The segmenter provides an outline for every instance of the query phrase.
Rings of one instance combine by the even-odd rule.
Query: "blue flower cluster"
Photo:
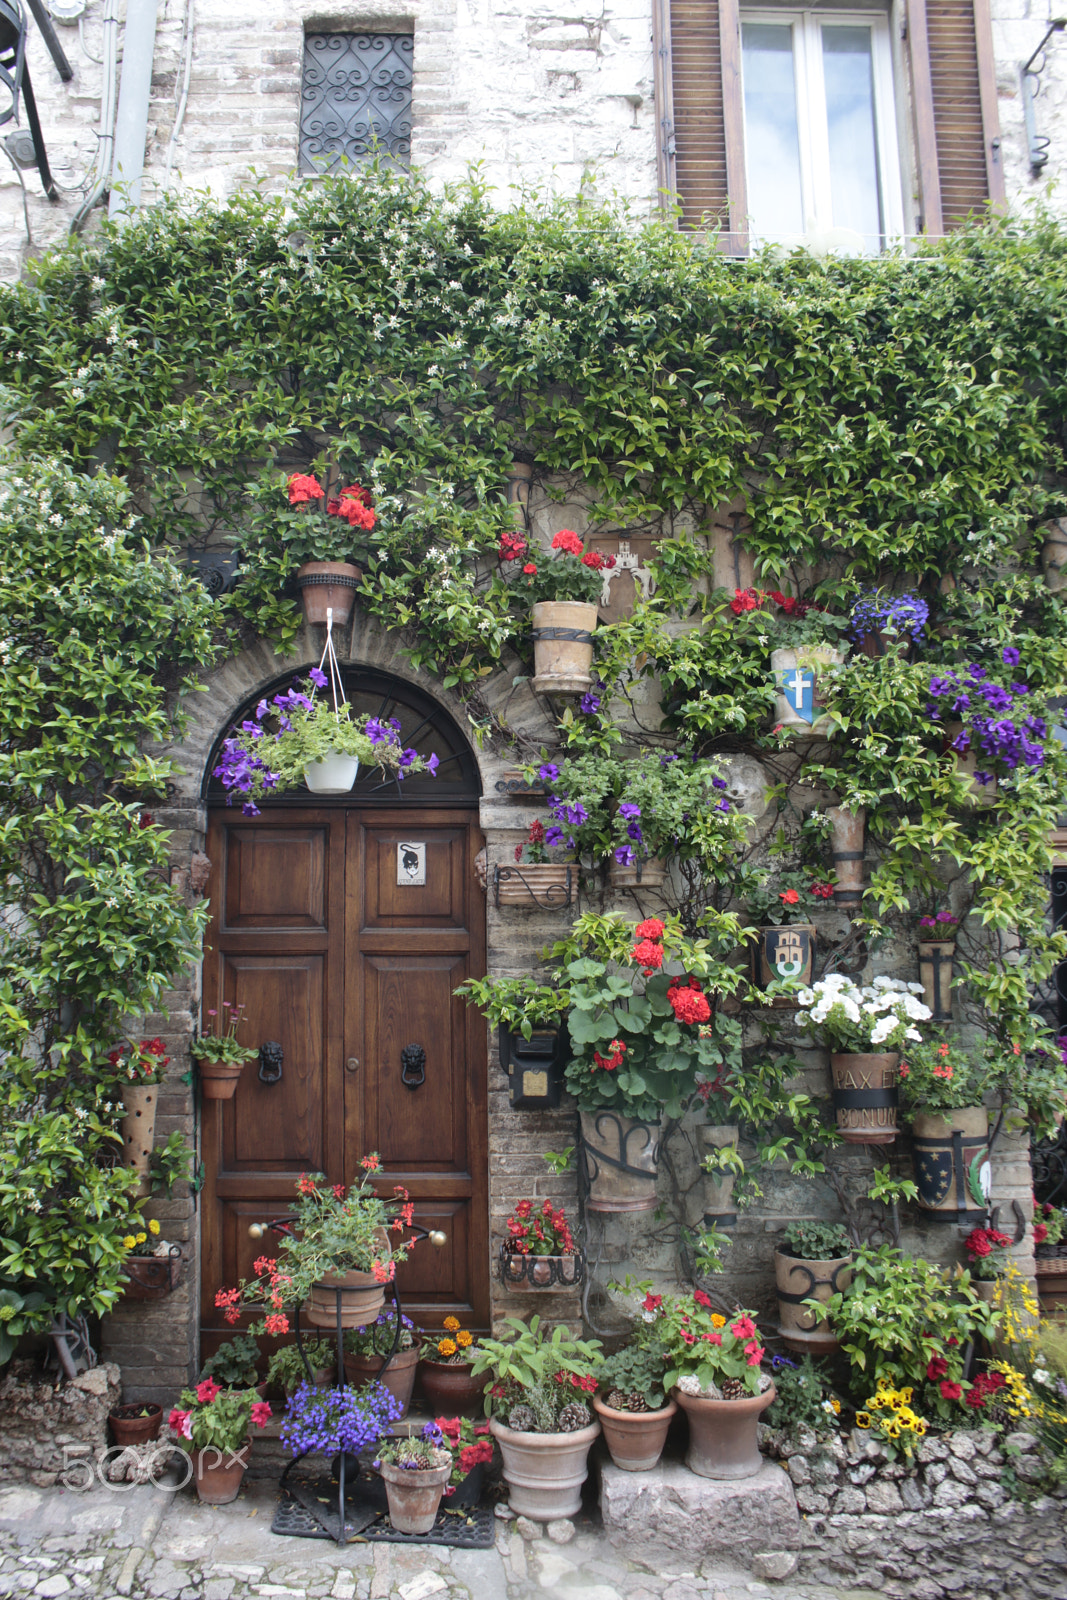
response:
[[[928,714],[935,720],[947,714],[965,722],[965,727],[952,741],[952,748],[962,754],[973,748],[984,769],[975,771],[974,779],[985,786],[996,776],[990,769],[998,764],[1007,772],[1022,764],[1036,770],[1044,765],[1046,754],[1044,744],[1048,731],[1045,718],[1035,715],[1018,718],[1018,702],[1031,692],[1026,682],[1012,682],[1008,688],[993,681],[981,664],[971,664],[962,677],[953,671],[931,678]],[[1020,651],[1013,646],[1002,650],[1002,661],[1008,669],[1018,666]]]
[[[403,1407],[380,1382],[361,1389],[318,1388],[304,1382],[290,1398],[280,1432],[282,1442],[294,1457],[309,1452],[332,1454],[342,1451],[356,1454],[375,1444],[402,1415]]]
[[[929,616],[929,608],[926,601],[914,593],[888,594],[881,591],[866,591],[857,598],[851,613],[851,632],[855,638],[860,639],[869,634],[883,632],[899,635],[908,635],[916,642],[922,638]]]

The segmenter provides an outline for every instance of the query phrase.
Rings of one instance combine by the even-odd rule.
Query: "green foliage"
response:
[[[840,1411],[840,1403],[834,1397],[832,1383],[822,1364],[814,1362],[809,1353],[796,1360],[786,1356],[772,1356],[771,1364],[776,1397],[765,1418],[768,1425],[789,1435],[795,1435],[802,1426],[820,1434],[836,1431],[836,1418]]]
[[[195,1151],[187,1144],[183,1135],[174,1130],[162,1145],[156,1145],[150,1155],[150,1170],[153,1192],[161,1192],[168,1196],[172,1195],[176,1184],[183,1182],[192,1184],[194,1180]]]
[[[35,1314],[42,1312],[46,1309],[45,1297],[36,1291],[23,1295],[10,1288],[0,1288],[0,1366],[5,1366],[15,1353],[19,1339],[35,1325]]]
[[[267,1382],[291,1393],[301,1384],[309,1381],[306,1366],[296,1343],[280,1346],[271,1354],[266,1375]],[[334,1346],[324,1339],[304,1339],[304,1350],[313,1375],[322,1370],[332,1373],[336,1366],[336,1352]]]
[[[598,1380],[602,1398],[617,1409],[636,1411],[642,1408],[630,1403],[619,1405],[616,1400],[607,1398],[615,1391],[631,1403],[636,1396],[642,1401],[645,1409],[652,1411],[662,1409],[666,1403],[663,1379],[667,1361],[667,1351],[658,1339],[650,1339],[640,1343],[630,1343],[606,1359],[598,1374]]]
[[[257,1365],[261,1355],[260,1346],[254,1338],[248,1335],[237,1335],[232,1340],[224,1342],[202,1365],[198,1382],[210,1377],[224,1388],[254,1388],[258,1380]]]
[[[494,1026],[501,1025],[529,1040],[535,1028],[556,1028],[571,1006],[567,989],[539,983],[533,978],[502,979],[489,977],[485,979],[468,979],[453,992],[477,1006]]]
[[[591,1380],[592,1388],[596,1387],[595,1375],[602,1362],[600,1341],[575,1338],[563,1325],[556,1326],[549,1335],[536,1313],[526,1323],[513,1316],[504,1320],[504,1335],[498,1339],[483,1336],[478,1339],[477,1355],[472,1367],[472,1375],[493,1374],[495,1387],[502,1386],[505,1392],[496,1398],[487,1390],[485,1404],[486,1415],[490,1415],[496,1403],[505,1415],[518,1393],[543,1385],[555,1385],[560,1374],[568,1379]],[[574,1398],[573,1386],[566,1382],[572,1392],[567,1398]]]
[[[182,1447],[188,1450],[212,1449],[223,1453],[225,1457],[240,1450],[248,1437],[253,1418],[253,1408],[259,1403],[255,1388],[239,1389],[218,1388],[210,1400],[199,1401],[197,1391],[186,1389],[181,1392],[177,1410],[190,1431],[184,1432],[184,1426],[177,1426],[178,1440]],[[263,1405],[263,1412],[269,1415],[269,1406]]]
[[[927,1034],[922,1043],[909,1046],[899,1069],[901,1101],[906,1113],[912,1115],[924,1109],[937,1111],[980,1106],[995,1077],[994,1065],[974,1050],[961,1047],[955,1039],[943,1034]]]
[[[823,1261],[841,1258],[852,1254],[852,1241],[844,1225],[818,1222],[791,1223],[777,1247],[782,1254],[801,1260]]]

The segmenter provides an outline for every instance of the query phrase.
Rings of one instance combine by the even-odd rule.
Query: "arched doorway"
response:
[[[410,1189],[418,1223],[446,1234],[444,1248],[417,1247],[398,1277],[406,1312],[429,1327],[454,1314],[476,1328],[489,1326],[486,1038],[482,1017],[452,995],[457,983],[485,972],[485,906],[473,866],[483,841],[478,828],[479,775],[471,750],[452,717],[418,688],[388,674],[347,668],[345,689],[356,710],[399,719],[404,743],[440,757],[439,775],[383,784],[377,774],[361,774],[351,794],[325,800],[300,791],[264,803],[259,818],[247,818],[207,781],[211,921],[205,941],[203,1010],[244,1005],[244,1038],[283,1046],[281,1080],[262,1082],[255,1062],[245,1069],[233,1101],[204,1101],[201,1339],[205,1353],[232,1333],[215,1307],[216,1290],[250,1276],[263,1247],[248,1236],[249,1225],[287,1212],[301,1172],[322,1170],[332,1182],[352,1182],[364,1153],[380,1152],[388,1179]],[[409,1044],[423,1047],[426,1066],[405,1073],[401,1053]],[[291,672],[251,697],[236,719],[293,677]]]

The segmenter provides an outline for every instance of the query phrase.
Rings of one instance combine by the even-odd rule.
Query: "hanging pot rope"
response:
[[[338,661],[332,640],[333,616],[333,607],[327,608],[326,639],[324,650],[320,661],[318,671],[322,672],[324,664],[328,662],[328,671],[335,715],[339,715],[340,707],[347,704]]]

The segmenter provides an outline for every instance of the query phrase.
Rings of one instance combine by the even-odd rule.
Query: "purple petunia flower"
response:
[[[316,688],[323,688],[327,686],[328,682],[327,676],[318,667],[312,667],[309,672],[309,678]]]
[[[559,777],[560,769],[558,765],[553,763],[544,763],[539,769],[539,776],[543,783],[553,783]]]
[[[625,819],[629,821],[639,819],[641,815],[641,810],[639,806],[630,802],[621,802],[618,807],[619,814]]]
[[[579,710],[582,715],[594,715],[599,711],[601,702],[601,697],[591,692],[587,692],[582,697],[579,703]]]
[[[631,865],[635,859],[635,853],[633,849],[630,845],[620,845],[615,850],[614,855],[616,862],[622,865]]]
[[[1020,658],[1020,652],[1018,648],[1009,646],[1004,648],[1002,652],[1002,660],[1004,664],[1010,667],[1014,667],[1018,662]]]

